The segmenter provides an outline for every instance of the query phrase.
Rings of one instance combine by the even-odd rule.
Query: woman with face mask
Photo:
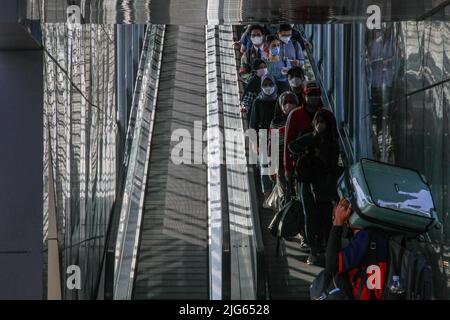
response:
[[[298,107],[299,103],[296,95],[290,91],[286,91],[279,96],[277,106],[275,110],[275,115],[271,123],[269,132],[271,133],[270,137],[274,137],[273,133],[278,133],[278,141],[274,141],[270,140],[269,147],[269,154],[271,158],[271,165],[277,169],[276,174],[272,176],[272,180],[278,182],[286,196],[289,192],[284,175],[284,168],[283,164],[284,154],[284,138],[286,121],[291,111]],[[274,150],[277,149],[278,153],[273,155]]]
[[[308,264],[318,264],[320,255],[323,251],[332,225],[332,218],[333,202],[337,200],[337,191],[336,189],[337,179],[341,172],[338,166],[339,149],[337,128],[335,119],[333,113],[323,109],[318,111],[315,115],[312,123],[313,131],[301,136],[290,145],[291,151],[298,154],[297,171],[302,175],[299,176],[300,184],[299,188],[305,219],[305,228],[306,234],[310,248],[310,254],[307,261]]]
[[[264,75],[261,79],[261,91],[257,98],[254,100],[252,108],[249,127],[255,130],[258,135],[260,130],[266,130],[267,135],[272,120],[274,116],[278,95],[275,80],[271,75]],[[258,140],[258,155],[260,163],[262,192],[264,196],[265,203],[272,190],[272,180],[271,182],[268,163],[267,144],[263,147],[260,143],[267,143],[268,141],[263,142]]]
[[[282,59],[281,54],[281,44],[279,39],[276,36],[272,35],[267,37],[268,58],[266,62],[268,67],[268,71],[270,75],[274,77],[280,93],[289,90],[289,84],[287,74],[289,70],[292,66],[288,59]]]
[[[261,80],[263,76],[267,74],[267,67],[265,62],[260,59],[256,59],[253,63],[252,68],[253,74],[245,87],[244,92],[241,99],[241,112],[246,115],[247,121],[250,121],[251,115],[252,106],[254,101],[261,91]]]

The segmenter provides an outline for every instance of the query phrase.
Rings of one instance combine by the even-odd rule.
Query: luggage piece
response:
[[[279,254],[280,246],[280,242],[281,238],[288,238],[296,236],[299,233],[301,221],[300,210],[301,212],[301,206],[298,200],[293,197],[289,202],[280,209],[274,216],[268,227],[269,232],[275,237],[277,237],[276,256],[280,255]]]
[[[376,227],[392,232],[396,232],[411,236],[425,233],[433,226],[440,227],[429,186],[422,175],[417,171],[366,159],[363,159],[345,171],[338,181],[338,196],[348,198],[354,210],[349,219],[349,224],[357,228]]]

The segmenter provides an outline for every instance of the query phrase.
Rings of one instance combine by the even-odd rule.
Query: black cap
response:
[[[305,77],[304,72],[302,68],[298,66],[295,66],[290,69],[289,70],[287,74],[289,76],[296,77],[300,77],[298,78],[304,79]]]
[[[261,59],[255,59],[252,64],[252,70],[255,71],[259,69],[260,64],[264,63],[265,64],[266,64],[265,61],[264,61]]]

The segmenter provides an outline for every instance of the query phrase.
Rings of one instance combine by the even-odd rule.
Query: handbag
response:
[[[279,252],[280,242],[281,238],[288,238],[296,236],[299,232],[299,224],[301,205],[297,198],[291,198],[274,216],[268,227],[269,232],[274,236],[277,237],[276,255],[278,256]]]
[[[325,270],[322,270],[314,280],[310,286],[310,296],[311,300],[353,300],[352,292],[349,284],[346,278],[346,273],[341,273],[331,274]]]
[[[283,196],[283,190],[280,182],[278,178],[274,188],[273,189],[267,200],[267,204],[270,208],[274,210],[278,210],[279,209],[282,202]]]

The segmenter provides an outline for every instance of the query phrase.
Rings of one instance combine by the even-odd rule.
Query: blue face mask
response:
[[[270,48],[271,55],[276,56],[280,54],[280,47],[274,47]]]

